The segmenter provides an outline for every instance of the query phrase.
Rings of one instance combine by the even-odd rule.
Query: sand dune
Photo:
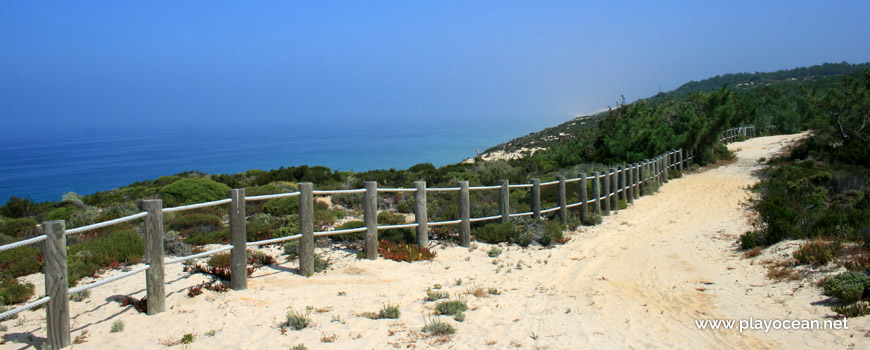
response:
[[[118,348],[163,349],[189,332],[196,336],[191,348],[271,349],[303,344],[310,349],[330,348],[341,349],[427,348],[472,349],[540,348],[557,349],[604,348],[845,348],[870,348],[866,334],[870,325],[866,317],[849,320],[849,330],[744,330],[698,330],[694,319],[800,319],[821,320],[835,315],[819,301],[827,300],[818,289],[806,283],[769,281],[764,267],[742,258],[736,250],[735,238],[749,228],[746,209],[740,204],[750,195],[743,189],[757,181],[751,171],[761,168],[756,159],[770,156],[801,135],[790,135],[758,138],[728,146],[737,151],[737,162],[669,181],[655,196],[642,197],[631,207],[607,218],[601,225],[570,233],[571,241],[555,248],[502,246],[503,252],[497,259],[486,255],[492,245],[476,243],[471,249],[435,243],[435,262],[400,263],[384,260],[356,260],[352,253],[338,250],[323,252],[333,260],[332,270],[305,279],[291,272],[296,264],[291,262],[258,270],[245,290],[186,297],[186,288],[207,278],[182,272],[180,265],[167,266],[167,312],[150,317],[110,300],[113,295],[144,296],[144,275],[94,289],[88,301],[71,303],[73,338],[87,331],[87,341],[72,348]],[[463,323],[442,315],[441,320],[456,327],[457,334],[447,337],[429,337],[420,332],[435,303],[423,301],[427,289],[437,284],[455,297],[460,294],[470,306]],[[23,349],[45,337],[44,310],[22,313],[18,320],[5,321],[7,342],[0,349]],[[302,312],[309,306],[314,326],[298,331],[280,329],[289,306]],[[384,303],[399,304],[402,315],[399,320],[371,320],[357,315],[367,311],[377,312]],[[501,294],[482,297],[464,294],[477,287],[496,288]],[[126,324],[124,332],[110,333],[111,324],[120,319]]]

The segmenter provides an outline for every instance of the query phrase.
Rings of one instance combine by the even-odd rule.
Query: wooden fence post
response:
[[[149,269],[146,271],[147,311],[147,315],[154,315],[165,311],[164,243],[164,224],[162,208],[162,200],[158,199],[149,199],[142,202],[144,210],[148,212],[145,222],[145,242],[146,250],[145,263],[149,265]]]
[[[540,211],[541,211],[540,179],[536,178],[532,178],[531,181],[532,185],[530,193],[531,205],[531,210],[533,213],[533,219],[540,219],[541,215]]]
[[[500,222],[510,222],[510,210],[509,187],[509,180],[500,180],[499,183],[501,187],[499,193],[499,212],[501,216]]]
[[[617,168],[618,172],[618,181],[619,185],[618,188],[622,190],[620,191],[619,198],[628,203],[628,193],[629,191],[626,180],[627,179],[626,175],[627,169],[624,165]]]
[[[314,230],[313,214],[314,210],[313,184],[309,182],[297,184],[300,192],[298,205],[299,221],[299,229],[301,236],[299,240],[298,252],[299,272],[302,276],[310,277],[315,273],[314,268],[314,238],[313,234]]]
[[[624,165],[625,176],[626,200],[627,204],[633,204],[634,198],[634,180],[633,178],[634,168],[633,164]]]
[[[557,175],[558,184],[557,191],[558,204],[560,208],[559,213],[560,219],[562,225],[567,225],[568,221],[567,200],[565,177],[564,175]]]
[[[588,208],[587,201],[588,201],[586,177],[585,173],[579,173],[580,180],[578,182],[579,187],[578,192],[578,197],[581,204],[580,207],[580,212],[581,220],[585,221],[588,216]]]
[[[610,172],[606,170],[604,172],[604,186],[601,186],[601,189],[605,191],[602,193],[602,197],[604,197],[604,205],[602,209],[604,210],[604,216],[610,215]]]
[[[591,173],[593,177],[592,182],[592,190],[594,198],[594,202],[593,211],[594,215],[599,216],[601,215],[601,200],[600,189],[601,185],[599,175],[600,174],[596,171]]]
[[[372,260],[376,260],[378,255],[377,202],[377,182],[373,181],[367,181],[363,183],[365,189],[363,207],[364,205],[364,221],[367,229],[365,239],[365,250],[366,258]]]
[[[70,346],[70,327],[68,285],[67,248],[66,243],[65,222],[60,220],[42,222],[43,231],[47,236],[44,247],[44,263],[45,293],[50,299],[46,306],[47,340],[52,349],[60,349]]]
[[[415,218],[418,225],[416,228],[417,244],[421,247],[426,247],[428,244],[428,215],[427,206],[426,181],[416,181],[415,184],[416,191],[415,192]]]
[[[457,181],[460,187],[459,196],[459,202],[458,206],[459,212],[459,217],[462,221],[460,224],[460,246],[465,247],[470,247],[470,209],[469,186],[469,181]]]
[[[682,173],[684,169],[684,151],[681,147],[679,150],[678,156],[679,160],[679,171]]]
[[[230,205],[229,219],[230,223],[230,235],[231,243],[233,247],[231,251],[231,262],[230,266],[231,274],[230,288],[234,290],[243,290],[247,289],[247,249],[246,245],[247,241],[246,236],[246,211],[245,188],[230,190],[230,197],[232,201]]]
[[[619,198],[618,197],[618,173],[617,168],[611,168],[610,170],[611,182],[610,180],[611,186],[609,190],[610,194],[611,208],[617,215],[619,211],[618,202]]]
[[[662,159],[663,163],[663,183],[667,183],[669,180],[668,172],[670,169],[671,163],[670,165],[670,160],[671,152],[666,152]]]
[[[639,199],[640,197],[641,183],[641,177],[642,163],[638,162],[636,163],[635,164],[635,169],[633,174],[634,176],[634,187],[635,187],[633,192],[634,196],[634,199]]]

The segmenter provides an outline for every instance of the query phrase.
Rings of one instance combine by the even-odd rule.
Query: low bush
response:
[[[858,317],[868,315],[870,315],[870,303],[863,301],[859,301],[857,302],[843,306],[832,306],[831,309],[838,314],[845,317]]]
[[[499,248],[495,246],[494,246],[490,248],[490,249],[487,253],[488,256],[494,258],[499,256],[502,252],[503,251]]]
[[[628,205],[626,201],[621,199],[618,200],[618,204],[617,208],[620,210],[624,210],[627,209]]]
[[[124,329],[124,322],[121,320],[117,320],[112,323],[110,330],[110,333],[115,333],[122,332]]]
[[[196,233],[184,239],[183,242],[192,245],[201,245],[223,243],[228,243],[230,239],[230,228],[224,228],[219,230],[207,233]]]
[[[8,219],[9,218],[0,221],[0,234],[15,237],[26,237],[35,236],[38,232],[38,224],[35,220],[28,218],[18,218]]]
[[[354,241],[363,240],[365,237],[365,231],[361,232],[340,234],[330,236],[332,240],[345,241]],[[353,221],[349,221],[342,224],[335,228],[337,230],[341,230],[359,228],[365,227],[365,221],[355,220]]]
[[[382,230],[378,232],[379,239],[399,243],[416,243],[416,234],[411,228],[402,228],[400,229],[392,229]],[[378,225],[397,225],[406,223],[405,216],[403,215],[384,211],[377,214],[377,221]]]
[[[211,232],[223,225],[221,218],[215,215],[192,213],[193,214],[179,215],[167,221],[168,227],[172,230],[182,231],[192,229],[197,229],[206,232]]]
[[[303,313],[295,311],[291,308],[288,312],[286,316],[286,320],[285,324],[286,326],[295,330],[299,330],[303,329],[307,327],[311,324],[311,320],[307,313]]]
[[[765,245],[764,237],[763,233],[756,231],[748,231],[740,235],[739,240],[741,250],[748,250]]]
[[[315,210],[313,214],[313,218],[315,230],[324,230],[335,224],[336,220],[336,214],[332,210],[327,209],[323,210]]]
[[[29,283],[22,284],[17,281],[19,280],[7,276],[5,277],[0,276],[0,305],[7,305],[24,303],[26,301],[34,294],[34,285]]]
[[[466,303],[462,300],[450,300],[448,301],[438,302],[435,307],[435,311],[439,314],[444,315],[453,315],[457,313],[467,311],[468,307]]]
[[[444,335],[454,334],[456,331],[454,327],[437,319],[432,318],[427,321],[422,329],[422,332],[427,333],[433,336],[437,336]]]
[[[370,312],[365,312],[359,315],[367,318],[376,320],[379,319],[398,319],[400,316],[400,311],[398,305],[384,304],[378,313]]]
[[[426,298],[423,300],[430,301],[434,301],[442,299],[446,299],[449,298],[449,293],[445,291],[432,290],[431,288],[427,288],[426,294],[427,294]]]
[[[653,179],[648,181],[644,182],[641,188],[643,194],[646,195],[651,195],[655,193],[660,189],[661,185],[660,183]]]
[[[839,242],[816,239],[802,244],[797,250],[793,252],[793,256],[800,264],[811,264],[820,266],[825,265],[833,259],[839,247]]]
[[[293,259],[297,257],[299,244],[297,240],[290,240],[292,241],[288,241],[283,244],[283,249],[285,254],[288,255],[288,259]]]
[[[18,277],[40,272],[43,266],[42,259],[42,254],[40,250],[29,246],[22,246],[22,247],[0,252],[0,275],[7,274],[13,277]]]
[[[58,220],[63,220],[65,221],[69,219],[72,214],[76,212],[78,208],[74,206],[65,206],[53,210],[47,214],[44,218],[45,221]]]
[[[848,271],[828,278],[824,285],[825,294],[845,301],[854,302],[862,299],[870,294],[870,276],[861,272]]]
[[[380,241],[378,247],[379,252],[384,258],[396,261],[402,261],[409,262],[425,260],[431,260],[435,257],[435,253],[430,251],[428,248],[419,246],[415,244],[397,243],[390,241]]]
[[[670,169],[668,172],[668,178],[670,179],[674,179],[682,177],[682,171],[681,171],[677,169]]]
[[[227,185],[216,182],[208,178],[190,177],[178,180],[161,188],[159,192],[161,198],[166,202],[166,206],[171,206],[192,204],[213,201],[228,198],[230,189]]]
[[[270,214],[274,216],[283,216],[293,214],[298,214],[298,203],[299,199],[292,197],[282,197],[280,198],[275,198],[267,201],[263,207],[263,212]]]
[[[331,265],[331,260],[329,259],[323,259],[319,254],[315,254],[314,257],[314,271],[315,273],[319,273],[324,271],[328,269]]]
[[[601,224],[603,221],[602,217],[599,215],[590,214],[580,219],[581,224],[585,226],[593,226]]]
[[[124,230],[114,232],[108,235],[78,244],[70,245],[68,251],[69,271],[70,275],[69,282],[72,286],[81,277],[94,275],[99,268],[116,267],[121,264],[133,264],[138,263],[142,260],[144,252],[144,243],[139,234],[133,231]]]

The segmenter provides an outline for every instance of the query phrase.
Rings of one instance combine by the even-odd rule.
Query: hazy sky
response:
[[[205,1],[72,2],[8,1],[0,2],[0,114],[5,134],[19,134],[47,126],[54,130],[128,127],[242,124],[358,122],[447,124],[472,121],[539,119],[545,127],[614,103],[622,93],[630,101],[676,88],[682,83],[725,73],[767,71],[831,62],[870,62],[870,1],[859,1],[688,1],[684,2],[538,1],[398,1],[394,2],[270,1],[233,2]]]

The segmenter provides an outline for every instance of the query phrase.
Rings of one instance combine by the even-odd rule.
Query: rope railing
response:
[[[228,198],[227,199],[223,199],[209,202],[194,204],[179,206],[175,207],[165,208],[163,210],[164,213],[184,211],[189,210],[202,208],[231,203],[233,201]]]
[[[192,259],[214,255],[223,252],[231,250],[234,247],[231,245],[227,247],[223,247],[216,249],[186,256],[179,257],[168,259],[164,261],[164,265],[168,265],[183,262],[187,260]]]
[[[557,184],[560,182],[557,180],[554,181],[544,182],[539,185],[544,186],[552,185]]]
[[[268,239],[259,241],[251,242],[247,242],[245,246],[257,246],[277,243],[292,240],[301,238],[303,236],[300,234],[283,237]]]
[[[530,216],[534,214],[534,212],[524,212],[520,213],[513,213],[509,214],[509,217],[515,217]]]
[[[82,286],[74,288],[68,290],[68,294],[72,295],[72,294],[84,291],[98,287],[121,279],[132,276],[141,272],[148,270],[151,266],[146,264],[146,265],[140,267],[124,273]]]
[[[386,225],[381,226],[377,226],[378,231],[379,230],[395,229],[408,228],[415,228],[419,226],[419,223],[410,223],[406,224]]]
[[[142,212],[124,217],[89,225],[67,230],[66,229],[66,234],[69,235],[81,233],[93,230],[100,228],[122,223],[145,217],[149,214],[146,212]]]
[[[361,228],[343,229],[338,230],[324,231],[314,232],[313,235],[316,236],[327,236],[339,234],[346,234],[353,233],[364,232],[368,229],[365,227],[359,227]]]
[[[494,216],[483,217],[477,218],[472,218],[468,221],[473,222],[477,222],[493,220],[502,218],[504,216],[500,215],[496,215]]]
[[[344,194],[361,193],[365,193],[366,189],[349,189],[347,190],[314,190],[313,193],[315,195],[325,195]]]
[[[559,206],[553,208],[542,210],[540,212],[541,214],[553,212],[561,209],[561,207],[557,207]]]
[[[453,220],[434,222],[430,222],[429,221],[428,226],[437,226],[446,225],[461,224],[463,220],[459,219],[460,220]]]
[[[6,320],[6,319],[24,311],[26,311],[40,306],[46,303],[50,300],[50,297],[46,296],[32,302],[11,310],[1,313],[0,314],[0,321]]]
[[[0,246],[0,252],[13,249],[24,246],[37,243],[44,241],[48,237],[45,235],[42,235],[31,238],[5,245]]]
[[[416,192],[416,188],[377,188],[377,192]]]
[[[510,188],[529,188],[533,187],[533,184],[513,184],[508,186]]]
[[[469,187],[469,190],[484,190],[495,189],[499,189],[503,186],[497,185],[493,185],[491,186],[475,186]]]
[[[296,191],[296,192],[283,193],[277,194],[264,195],[252,196],[246,196],[244,201],[261,201],[279,198],[300,196],[300,192]]]
[[[429,192],[449,192],[458,191],[462,190],[458,187],[449,187],[445,188],[427,188],[426,191]]]

